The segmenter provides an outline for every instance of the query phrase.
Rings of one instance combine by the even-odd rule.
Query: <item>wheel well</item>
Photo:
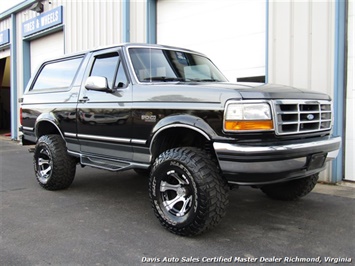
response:
[[[37,124],[36,133],[37,138],[39,138],[44,135],[48,135],[53,134],[61,135],[60,131],[59,130],[53,123],[46,121],[42,121]]]
[[[152,162],[163,152],[169,149],[180,147],[194,147],[199,148],[205,150],[210,153],[213,148],[210,141],[204,136],[200,133],[194,130],[188,128],[178,127],[166,129],[164,131],[160,132],[158,136],[155,137],[151,146]]]

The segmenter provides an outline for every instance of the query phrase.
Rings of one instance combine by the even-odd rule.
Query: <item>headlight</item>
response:
[[[225,112],[225,116],[224,129],[227,131],[241,131],[250,130],[254,131],[265,130],[273,130],[273,122],[270,108],[269,104],[265,103],[237,103],[233,102],[228,104]]]

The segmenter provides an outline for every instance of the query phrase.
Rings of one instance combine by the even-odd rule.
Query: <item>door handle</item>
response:
[[[84,98],[79,99],[80,104],[81,103],[84,103],[90,100],[89,99],[87,96],[82,97]]]

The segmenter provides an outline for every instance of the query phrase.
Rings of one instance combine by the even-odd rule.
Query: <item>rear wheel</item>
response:
[[[281,200],[295,200],[300,198],[306,195],[312,191],[316,184],[319,177],[317,174],[311,176],[300,179],[294,180],[288,182],[270,185],[265,186],[261,187],[262,191],[271,198]]]
[[[175,148],[162,153],[156,160],[152,168],[149,185],[149,189],[152,206],[158,219],[163,226],[171,232],[179,235],[188,236],[195,235],[215,226],[220,222],[225,213],[228,202],[228,186],[226,182],[220,174],[217,166],[207,154],[201,150],[194,148]]]
[[[70,186],[74,179],[76,168],[76,158],[69,156],[67,152],[65,143],[61,136],[57,135],[45,135],[40,137],[35,147],[34,156],[34,168],[37,180],[40,185],[44,188],[48,190],[58,190],[67,188]]]

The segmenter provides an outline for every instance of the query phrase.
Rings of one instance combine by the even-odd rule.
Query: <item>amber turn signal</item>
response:
[[[225,124],[225,129],[228,130],[272,130],[273,128],[273,121],[271,120],[250,120],[248,121],[226,121]]]

